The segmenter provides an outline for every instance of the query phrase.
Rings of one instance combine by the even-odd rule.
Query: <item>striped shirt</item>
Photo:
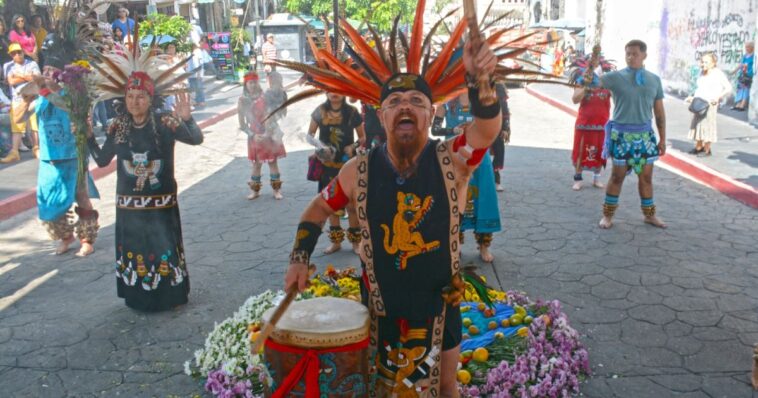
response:
[[[269,61],[277,58],[277,50],[275,45],[269,42],[265,42],[262,46],[263,63],[267,63]]]

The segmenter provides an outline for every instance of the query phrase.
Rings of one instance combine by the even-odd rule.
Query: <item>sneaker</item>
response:
[[[499,192],[504,192],[505,189],[504,188],[501,184],[496,184],[496,191]]]
[[[7,156],[1,159],[0,158],[0,163],[10,163],[20,161],[20,156],[18,151],[13,151],[12,149]]]
[[[30,150],[27,146],[22,143],[21,143],[18,150],[20,151],[18,152],[29,152]]]

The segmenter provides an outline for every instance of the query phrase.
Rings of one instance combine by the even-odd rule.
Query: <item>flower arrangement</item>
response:
[[[512,291],[487,290],[495,307],[487,308],[472,286],[466,285],[466,301],[461,306],[464,329],[464,338],[458,373],[459,389],[462,397],[563,397],[579,391],[579,383],[590,371],[587,352],[580,342],[578,333],[569,326],[567,317],[557,300],[532,302],[524,293]],[[205,347],[195,352],[194,366],[188,360],[185,364],[185,374],[205,378],[204,388],[216,397],[262,397],[264,383],[269,377],[259,353],[250,353],[252,343],[258,338],[261,318],[264,312],[279,303],[284,293],[267,291],[247,300],[233,316],[216,325],[205,341]],[[339,270],[330,265],[324,272],[311,278],[309,287],[297,300],[328,296],[358,300],[360,296],[360,277],[354,268]]]
[[[74,134],[76,138],[76,142],[78,158],[78,173],[79,183],[83,183],[86,173],[89,154],[87,147],[88,120],[93,103],[90,88],[91,84],[89,78],[92,69],[86,60],[79,60],[65,66],[64,69],[53,74],[53,79],[64,89],[60,92],[62,102],[61,106],[68,114],[75,127]]]

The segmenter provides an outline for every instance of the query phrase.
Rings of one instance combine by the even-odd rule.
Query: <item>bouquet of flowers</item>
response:
[[[90,94],[90,89],[91,85],[89,76],[91,68],[88,62],[84,60],[80,60],[65,66],[63,70],[57,72],[53,75],[53,79],[62,87],[61,94],[62,104],[57,105],[67,112],[75,127],[74,133],[76,140],[78,159],[78,173],[79,183],[83,183],[87,170],[87,165],[89,153],[87,147],[88,120],[93,104],[92,97]]]

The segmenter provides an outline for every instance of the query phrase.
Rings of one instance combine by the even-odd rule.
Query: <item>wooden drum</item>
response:
[[[264,359],[273,380],[273,385],[268,390],[273,392],[270,396],[275,398],[293,396],[342,398],[368,396],[369,380],[369,316],[367,308],[358,302],[347,299],[325,297],[294,302],[284,314],[265,343]],[[274,309],[271,309],[262,315],[264,324],[269,321]]]

